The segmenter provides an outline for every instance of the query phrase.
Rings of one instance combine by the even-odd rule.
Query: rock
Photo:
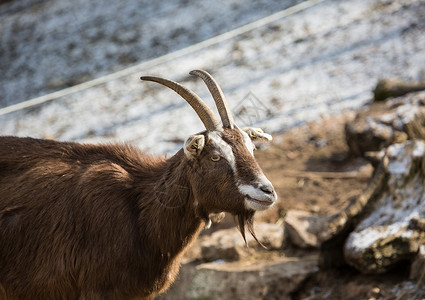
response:
[[[267,261],[251,260],[243,262],[236,262],[223,264],[213,263],[209,263],[200,265],[196,268],[196,272],[186,293],[185,299],[243,299],[247,300],[254,299],[291,299],[290,293],[298,289],[301,283],[311,274],[318,271],[317,262],[317,256],[313,256],[308,258],[296,259],[280,258],[271,262]]]
[[[182,264],[180,268],[179,273],[174,282],[169,289],[165,291],[165,293],[155,296],[155,299],[170,300],[178,300],[185,299],[186,291],[187,291],[196,272],[198,264],[193,261]]]
[[[384,174],[385,181],[383,187],[375,196],[374,205],[367,215],[363,217],[354,230],[349,235],[344,247],[344,256],[347,263],[364,273],[383,273],[403,260],[411,260],[417,252],[420,244],[425,243],[425,233],[422,222],[425,217],[425,193],[424,189],[425,171],[425,142],[416,140],[390,146],[386,151],[382,161],[382,166],[377,173]]]
[[[231,229],[219,230],[207,237],[202,237],[201,242],[201,252],[202,260],[209,262],[217,260],[223,260],[230,261],[237,260],[243,257],[249,256],[252,252],[262,247],[254,240],[254,238],[247,233],[247,241],[248,247],[246,247],[245,243],[239,231],[235,228],[229,228]],[[268,249],[279,249],[282,247],[283,239],[283,230],[282,225],[262,223],[256,223],[254,227],[257,237]]]
[[[369,212],[373,210],[376,200],[386,187],[386,179],[387,177],[382,163],[380,161],[366,189],[357,197],[352,199],[345,209],[341,212],[330,217],[319,236],[321,242],[319,264],[321,268],[325,269],[342,266],[346,264],[343,251],[344,244],[348,236],[365,216]],[[384,154],[379,157],[383,158]]]
[[[378,82],[376,87],[374,91],[374,97],[375,101],[382,101],[390,97],[398,97],[406,94],[412,92],[423,90],[425,90],[425,82],[407,82],[397,79],[382,79],[378,81]]]
[[[409,278],[412,280],[417,281],[418,286],[419,285],[425,285],[425,245],[421,245],[418,252],[411,265]]]
[[[365,152],[377,151],[387,146],[393,142],[394,132],[391,126],[381,123],[377,120],[371,117],[357,116],[352,122],[348,122],[345,127],[346,140],[351,152],[358,156],[363,156]]]
[[[356,116],[354,120],[346,123],[345,130],[346,140],[351,152],[358,156],[364,156],[366,152],[374,151],[378,151],[394,143],[398,143],[403,142],[409,139],[425,139],[425,92],[421,92],[390,100],[384,103],[373,103],[367,110],[359,112]]]
[[[285,233],[290,241],[295,245],[301,248],[319,248],[320,242],[318,236],[322,229],[326,220],[326,218],[313,214],[304,211],[294,210],[289,210],[286,215],[284,223]]]

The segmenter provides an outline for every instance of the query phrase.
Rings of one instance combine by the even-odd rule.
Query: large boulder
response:
[[[347,263],[364,273],[382,273],[403,261],[411,261],[415,256],[421,244],[425,244],[425,193],[424,189],[425,167],[425,141],[415,140],[393,145],[379,155],[381,159],[377,166],[368,186],[361,195],[351,201],[343,211],[331,217],[320,235],[321,244],[319,264],[323,268],[329,268],[342,265]]]
[[[156,297],[156,299],[176,300],[187,299],[290,299],[289,294],[297,290],[307,277],[318,270],[317,262],[318,258],[317,253],[306,257],[290,258],[284,257],[282,252],[277,251],[282,248],[284,231],[282,224],[256,223],[254,228],[258,239],[268,248],[262,248],[252,237],[247,235],[247,246],[237,228],[218,230],[210,235],[202,236],[196,244],[199,244],[200,254],[194,256],[183,264],[176,280],[167,292]]]
[[[349,234],[344,246],[344,256],[347,263],[364,273],[382,273],[404,260],[411,260],[417,253],[420,245],[425,243],[425,191],[424,187],[425,177],[425,141],[416,140],[393,145],[388,148],[382,158],[381,166],[374,175],[383,178],[383,185],[375,195],[373,201],[373,205],[369,205],[369,210],[355,227],[354,231]]]
[[[254,251],[258,251],[262,248],[254,239],[251,235],[247,234],[247,244],[245,244],[240,232],[235,228],[229,228],[231,229],[220,230],[213,233],[209,236],[203,237],[200,242],[201,248],[201,259],[204,261],[209,262],[217,260],[222,260],[229,261],[238,260],[244,257],[251,255]],[[271,250],[279,249],[282,247],[283,239],[283,225],[263,223],[256,223],[255,228],[256,236],[262,244]]]
[[[317,262],[317,256],[313,256],[306,258],[277,258],[270,260],[248,260],[223,264],[219,263],[212,263],[202,264],[196,267],[196,271],[186,292],[184,299],[239,299],[252,300],[257,299],[281,299],[279,300],[291,299],[290,294],[298,289],[304,280],[313,273],[318,271]]]
[[[320,234],[328,218],[323,217],[303,211],[297,210],[289,210],[286,215],[284,223],[285,235],[290,243],[298,247],[303,248],[319,248],[320,246],[319,234]]]
[[[345,128],[345,132],[347,143],[352,153],[359,156],[364,156],[367,152],[374,151],[379,151],[394,143],[404,142],[409,139],[425,139],[425,92],[420,92],[407,95],[403,97],[392,99],[385,102],[374,103],[364,110],[358,113],[354,120],[346,123]]]

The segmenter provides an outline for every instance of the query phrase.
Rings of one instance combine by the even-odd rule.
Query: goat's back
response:
[[[93,146],[27,138],[0,137],[0,300],[2,287],[10,299],[75,299],[81,297],[89,297],[90,291],[105,291],[103,298],[125,298],[125,294],[118,294],[118,291],[130,294],[141,288],[138,284],[144,275],[136,272],[144,267],[139,265],[142,259],[140,251],[142,243],[137,226],[137,200],[139,191],[134,188],[135,172],[139,164],[150,165],[151,161],[136,150],[126,146]],[[137,176],[150,176],[139,172]]]

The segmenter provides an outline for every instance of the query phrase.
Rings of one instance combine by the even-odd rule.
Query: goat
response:
[[[212,94],[222,120],[222,125],[207,105],[193,92],[177,82],[157,77],[146,76],[140,79],[159,83],[175,91],[191,105],[207,129],[185,140],[183,148],[170,158],[147,156],[128,144],[91,145],[20,137],[0,137],[0,299],[128,299],[141,298],[152,299],[154,295],[163,292],[174,280],[180,266],[180,259],[184,251],[210,221],[211,215],[226,212],[235,215],[244,240],[246,227],[255,238],[253,227],[254,212],[271,208],[277,199],[275,190],[260,168],[253,155],[254,146],[251,139],[271,139],[271,136],[258,129],[247,128],[243,130],[236,126],[221,89],[211,75],[201,69],[190,72],[204,81]]]

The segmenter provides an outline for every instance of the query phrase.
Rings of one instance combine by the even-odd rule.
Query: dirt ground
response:
[[[350,155],[345,139],[344,128],[345,122],[355,116],[352,112],[345,115],[326,118],[286,132],[280,135],[275,136],[273,144],[263,151],[257,151],[256,157],[268,178],[272,181],[279,195],[279,202],[273,210],[258,215],[256,220],[266,222],[277,222],[284,217],[286,210],[297,209],[308,211],[327,216],[334,214],[342,210],[352,198],[358,196],[367,185],[373,170],[372,166],[365,160]],[[329,270],[322,270],[307,280],[299,291],[292,297],[296,299],[425,299],[425,289],[413,283],[408,281],[409,264],[407,263],[389,273],[377,276],[364,275],[347,266],[342,268]]]
[[[344,131],[344,125],[346,121],[353,117],[353,113],[349,114],[320,120],[275,136],[272,144],[265,150],[256,152],[256,158],[267,176],[276,188],[279,198],[278,203],[274,209],[258,216],[258,220],[269,222],[276,222],[279,217],[283,217],[287,209],[299,209],[323,215],[331,215],[340,211],[344,208],[350,198],[355,197],[360,194],[367,184],[373,169],[364,159],[351,156],[346,145]]]

